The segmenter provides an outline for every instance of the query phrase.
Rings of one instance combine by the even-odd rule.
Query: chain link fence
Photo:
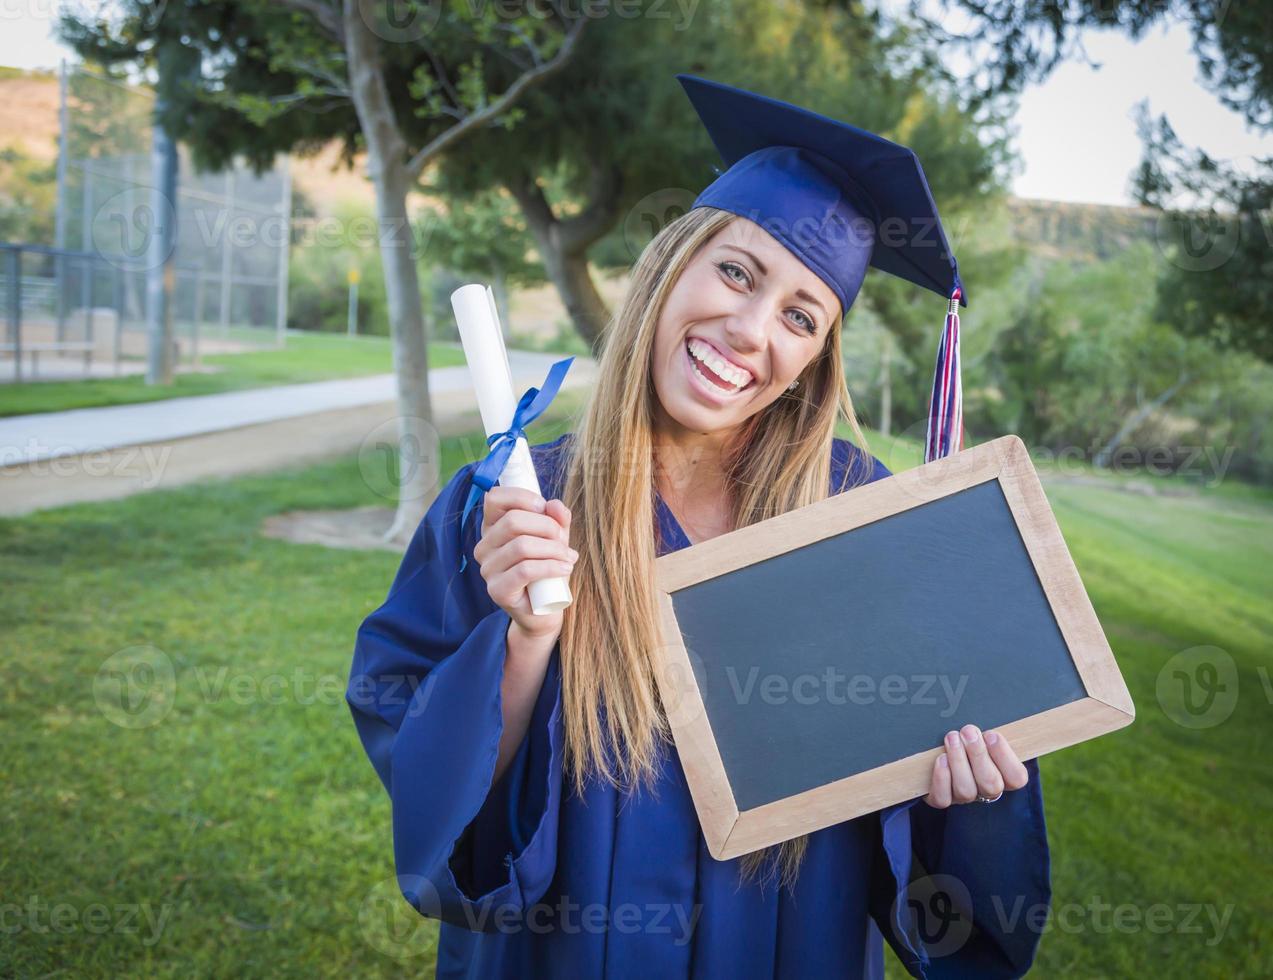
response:
[[[139,370],[148,350],[148,284],[158,263],[152,245],[163,222],[175,221],[171,307],[176,364],[192,365],[204,354],[232,352],[283,345],[286,325],[291,193],[290,171],[285,157],[262,175],[240,165],[221,173],[197,173],[185,148],[179,148],[177,194],[172,202],[155,195],[151,153],[154,98],[152,91],[78,67],[63,68],[61,84],[56,246],[9,243],[0,247],[0,312],[5,324],[0,356],[13,358],[13,378],[73,373],[113,374]]]

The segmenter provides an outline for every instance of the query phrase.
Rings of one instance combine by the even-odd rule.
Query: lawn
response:
[[[206,356],[201,359],[205,368],[216,368],[215,372],[178,374],[170,387],[148,386],[142,376],[71,381],[0,384],[0,417],[160,400],[175,397],[211,394],[228,391],[391,372],[393,368],[390,340],[380,337],[349,337],[338,334],[290,332],[287,336],[285,348]],[[466,363],[459,345],[438,343],[429,346],[430,367],[458,366]]]
[[[388,804],[357,740],[342,698],[356,626],[382,599],[398,561],[389,553],[340,552],[266,539],[257,532],[263,517],[288,509],[350,507],[380,502],[348,461],[57,510],[0,522],[0,617],[5,633],[0,663],[0,912],[0,976],[431,975],[435,926],[401,910],[393,883]],[[1267,681],[1273,621],[1273,507],[1261,496],[1207,490],[1195,497],[1145,497],[1098,487],[1056,483],[1047,491],[1138,706],[1132,727],[1041,760],[1058,913],[1044,935],[1035,976],[1251,977],[1273,975],[1273,845],[1268,830],[1273,790]],[[1231,717],[1204,730],[1171,722],[1155,698],[1159,674],[1174,654],[1199,645],[1220,646],[1235,663],[1238,698]],[[121,675],[146,683],[152,699],[119,700]],[[872,439],[872,448],[900,467],[914,449]],[[459,439],[447,442],[446,473],[464,461]],[[535,426],[534,442],[555,438],[564,421]],[[1117,917],[1097,903],[1131,908]],[[905,975],[889,955],[891,976]]]

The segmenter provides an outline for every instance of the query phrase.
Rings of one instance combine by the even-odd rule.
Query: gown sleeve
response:
[[[1033,962],[1051,900],[1050,859],[1037,758],[1024,761],[1030,779],[1025,787],[1004,793],[995,803],[957,804],[945,809],[932,808],[920,797],[879,811],[882,844],[872,875],[871,911],[881,931],[912,976],[931,978],[965,977],[991,978],[1024,976]]]
[[[494,931],[509,916],[523,913],[546,893],[555,871],[561,780],[562,739],[558,648],[554,648],[526,737],[509,767],[495,786],[492,781],[502,729],[501,685],[510,617],[489,598],[471,549],[480,534],[480,503],[465,529],[464,548],[471,558],[460,573],[460,518],[475,463],[463,466],[434,501],[414,534],[385,601],[359,626],[346,696],[362,744],[391,801],[393,847],[398,883],[405,897],[421,913],[473,931]]]
[[[1037,758],[1023,762],[1030,779],[1025,787],[1004,793],[995,803],[957,804],[945,809],[930,807],[921,796],[879,811],[880,840],[871,880],[871,915],[911,976],[927,978],[993,978],[1022,976],[1031,968],[1051,899],[1050,859]],[[892,473],[875,457],[869,483]]]

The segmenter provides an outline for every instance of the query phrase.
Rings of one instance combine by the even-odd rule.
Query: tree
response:
[[[190,144],[197,164],[220,168],[240,153],[262,168],[279,152],[313,150],[333,139],[343,140],[348,159],[363,150],[373,184],[398,389],[399,447],[432,447],[436,440],[428,382],[427,348],[416,259],[407,210],[407,195],[425,169],[477,130],[507,121],[506,115],[528,91],[561,69],[571,58],[587,20],[533,4],[468,5],[408,0],[216,0],[161,3],[121,0],[115,20],[64,13],[60,32],[87,60],[153,69],[158,53],[176,46],[193,46],[201,57],[195,78],[168,81],[160,123],[173,137]],[[386,537],[404,541],[422,519],[437,474],[413,459],[403,466],[396,516]]]
[[[1153,123],[1142,107],[1139,129],[1144,149],[1133,187],[1138,201],[1161,210],[1160,239],[1174,261],[1158,282],[1159,316],[1189,336],[1206,337],[1219,349],[1249,351],[1269,362],[1273,357],[1273,330],[1269,326],[1273,303],[1273,159],[1258,161],[1255,174],[1245,174],[1203,152],[1182,147],[1165,115]],[[1124,30],[1134,39],[1155,24],[1171,18],[1189,25],[1202,77],[1223,103],[1242,114],[1253,128],[1273,132],[1273,21],[1266,4],[1201,0],[945,0],[940,7],[970,16],[975,29],[961,35],[946,29],[935,17],[921,18],[918,0],[910,7],[935,42],[959,46],[973,67],[965,83],[973,106],[1019,91],[1025,83],[1042,79],[1064,58],[1082,55],[1081,32],[1088,28]]]
[[[515,202],[506,194],[496,188],[482,192],[461,205],[457,201],[446,212],[434,207],[425,207],[414,218],[430,259],[459,274],[490,282],[499,309],[506,314],[509,308],[509,289],[514,286],[538,285],[544,281],[543,265],[529,258],[532,244]]]
[[[1197,149],[1187,149],[1180,142],[1165,115],[1153,121],[1142,104],[1137,124],[1145,151],[1134,181],[1137,200],[1161,211],[1158,240],[1167,251],[1171,262],[1157,282],[1157,316],[1189,336],[1207,338],[1216,348],[1245,351],[1273,364],[1273,157],[1258,161],[1255,174],[1248,174]]]
[[[526,98],[519,108],[535,125],[485,131],[449,156],[439,169],[435,187],[449,198],[463,198],[489,186],[503,186],[517,203],[542,261],[580,335],[595,348],[609,314],[592,280],[592,266],[627,268],[656,230],[687,209],[698,192],[714,178],[719,157],[674,76],[686,71],[769,94],[914,144],[951,209],[997,192],[995,174],[1004,160],[1003,144],[943,96],[943,84],[917,52],[911,32],[853,4],[843,7],[812,2],[775,5],[765,0],[719,0],[699,8],[692,25],[659,15],[672,7],[652,2],[642,17],[600,19],[572,63]],[[927,352],[931,331],[922,340]]]

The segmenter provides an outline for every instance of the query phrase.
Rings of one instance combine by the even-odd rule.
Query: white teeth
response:
[[[692,338],[687,342],[687,347],[693,358],[703,362],[716,374],[733,385],[733,391],[737,391],[746,386],[752,379],[751,374],[724,361],[718,356],[710,346],[696,338]],[[695,368],[697,373],[716,387],[722,387],[709,379]]]

